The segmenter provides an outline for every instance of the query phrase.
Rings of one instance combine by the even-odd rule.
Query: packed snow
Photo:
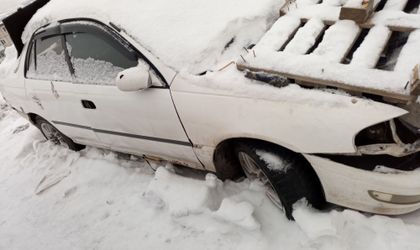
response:
[[[291,162],[281,158],[277,155],[273,153],[261,150],[257,150],[256,153],[260,158],[260,159],[266,163],[268,168],[273,171],[277,171],[286,173],[289,169],[291,166]]]
[[[340,63],[345,56],[348,52],[348,48],[352,46],[356,38],[359,34],[360,30],[359,26],[355,22],[348,20],[342,20],[333,25],[325,31],[324,37],[322,41],[313,53],[314,56],[318,56],[324,61]]]
[[[378,57],[379,59],[381,54],[384,50],[388,39],[382,39],[384,38],[388,38],[391,36],[391,32],[388,27],[380,26],[376,26],[371,29],[365,38],[364,41],[354,54],[352,60],[350,64],[357,67],[374,68],[378,62]]]
[[[333,207],[323,212],[316,211],[306,205],[304,201],[297,203],[294,215],[296,222],[288,221],[279,209],[274,206],[266,196],[261,183],[244,180],[237,182],[219,180],[212,174],[197,173],[188,169],[182,169],[167,165],[161,167],[155,172],[141,159],[95,148],[88,148],[80,152],[73,152],[45,141],[39,131],[1,101],[0,106],[0,222],[0,249],[195,249],[199,248],[208,249],[343,249],[420,249],[420,212],[397,218],[374,216]]]
[[[294,38],[286,47],[284,51],[288,52],[302,55],[307,53],[311,47],[315,44],[316,40],[321,32],[324,28],[324,23],[319,19],[310,19],[302,28],[298,30]]]

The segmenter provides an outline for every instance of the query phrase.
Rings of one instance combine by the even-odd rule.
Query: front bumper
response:
[[[405,214],[420,209],[420,170],[408,171],[394,171],[387,173],[383,173],[360,169],[356,168],[332,161],[332,160],[312,155],[304,155],[306,159],[310,162],[317,174],[320,180],[324,190],[326,201],[357,210],[379,214],[393,215]]]

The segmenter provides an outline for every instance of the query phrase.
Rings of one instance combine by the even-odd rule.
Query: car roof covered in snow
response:
[[[183,0],[172,1],[162,0],[71,0],[53,0],[36,13],[28,24],[22,36],[22,41],[27,42],[35,30],[43,25],[63,19],[84,17],[96,19],[105,23],[111,22],[123,29],[138,42],[169,66],[176,70],[185,70],[193,73],[197,73],[218,67],[227,61],[235,58],[243,47],[257,42],[274,21],[279,8],[283,1],[273,0]]]

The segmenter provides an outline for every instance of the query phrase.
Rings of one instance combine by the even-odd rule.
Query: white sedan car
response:
[[[11,73],[1,81],[0,89],[6,101],[40,130],[48,140],[68,145],[69,149],[80,150],[89,145],[141,156],[154,160],[163,160],[216,173],[222,179],[235,179],[244,174],[250,179],[259,179],[267,188],[267,194],[275,204],[283,208],[288,218],[292,218],[293,204],[304,198],[316,208],[322,208],[326,201],[354,209],[381,214],[403,214],[420,208],[420,171],[415,170],[420,166],[418,149],[419,129],[401,118],[408,112],[396,106],[363,98],[325,91],[306,89],[293,84],[286,87],[278,88],[247,79],[233,67],[228,67],[221,72],[197,74],[179,71],[154,53],[162,45],[145,44],[137,39],[142,34],[132,34],[109,15],[77,15],[71,18],[71,11],[63,11],[55,16],[50,10],[38,12],[36,18],[45,23],[31,30],[38,22],[31,23],[27,40],[23,42],[18,63]],[[397,155],[363,153],[363,147],[377,144],[392,145],[403,150]],[[223,49],[235,42],[233,38]]]

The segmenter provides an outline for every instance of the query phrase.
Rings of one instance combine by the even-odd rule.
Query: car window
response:
[[[65,38],[69,53],[70,59],[74,69],[75,79],[77,82],[90,84],[115,85],[115,80],[119,72],[138,65],[138,59],[135,53],[118,42],[106,33],[102,34],[98,32],[89,33],[85,32],[81,32],[79,33],[67,34]]]
[[[67,81],[71,81],[71,74],[69,68],[69,66],[66,61],[61,36],[49,36],[51,37],[40,38],[35,40],[33,45],[31,49],[28,67],[27,76],[29,78],[45,80]],[[35,58],[31,58],[33,54],[36,54]]]

